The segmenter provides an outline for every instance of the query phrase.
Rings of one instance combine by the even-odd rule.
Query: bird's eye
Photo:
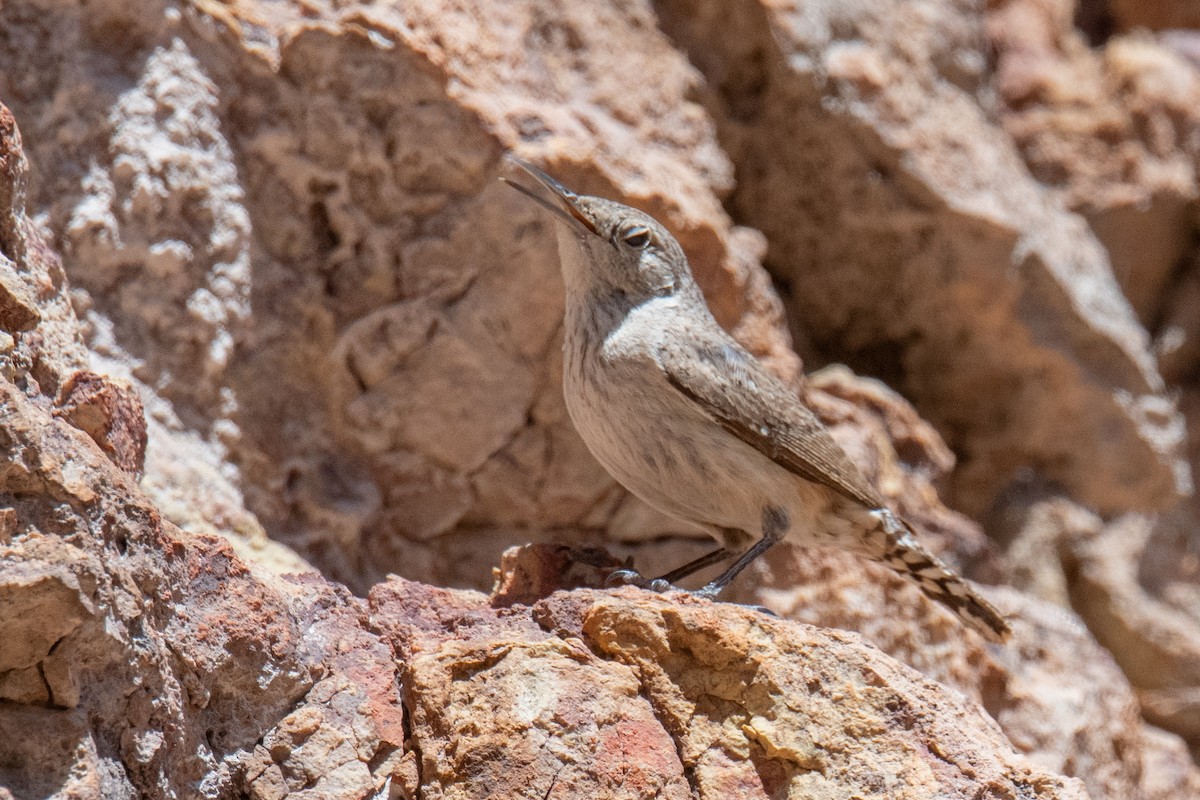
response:
[[[651,238],[651,234],[650,229],[643,225],[637,224],[625,228],[621,233],[621,237],[624,242],[631,247],[637,249],[644,249],[650,244]]]

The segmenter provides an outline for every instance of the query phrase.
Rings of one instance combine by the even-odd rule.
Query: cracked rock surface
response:
[[[0,797],[511,798],[1085,798],[1188,800],[1200,794],[1200,509],[1190,485],[1200,454],[1200,179],[1200,23],[1188,3],[1048,0],[916,2],[427,0],[399,3],[5,0],[0,22]],[[863,473],[945,560],[980,583],[1015,626],[1009,645],[990,647],[882,569],[842,554],[776,548],[723,598],[773,611],[603,586],[625,561],[656,574],[705,552],[708,539],[629,496],[590,458],[561,401],[562,292],[551,219],[498,182],[507,150],[539,164],[576,189],[646,208],[677,234],[718,320],[810,403]]]

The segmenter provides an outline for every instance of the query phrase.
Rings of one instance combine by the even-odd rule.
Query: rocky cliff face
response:
[[[1200,373],[1200,37],[1187,3],[953,2],[505,2],[426,0],[389,4],[18,0],[0,6],[0,797],[161,797],[1075,797],[1183,800],[1200,794],[1200,506],[1192,499]],[[873,483],[946,559],[984,584],[1015,625],[1010,645],[989,647],[886,573],[851,557],[780,549],[735,584],[730,597],[777,613],[600,586],[619,556],[653,572],[703,551],[704,539],[625,494],[591,458],[570,425],[560,396],[561,286],[550,221],[497,181],[508,149],[539,163],[576,188],[646,208],[677,234],[720,322],[808,399]]]

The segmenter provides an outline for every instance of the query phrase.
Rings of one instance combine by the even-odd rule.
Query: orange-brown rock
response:
[[[395,579],[372,590],[373,624],[396,643],[412,714],[412,745],[420,752],[424,797],[511,797],[540,795],[630,797],[837,797],[852,793],[923,798],[938,790],[960,797],[987,791],[1000,796],[1023,785],[1037,797],[1085,797],[1080,783],[1049,775],[1015,752],[980,708],[900,665],[855,636],[779,620],[752,609],[679,597],[660,597],[635,589],[559,592],[535,603],[497,606],[476,592],[435,590]]]

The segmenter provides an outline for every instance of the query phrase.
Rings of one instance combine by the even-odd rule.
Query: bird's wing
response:
[[[700,334],[678,344],[664,343],[658,350],[658,363],[670,385],[700,407],[726,430],[786,469],[810,481],[822,484],[870,508],[883,508],[884,503],[813,413],[789,390],[736,342],[722,334]]]

